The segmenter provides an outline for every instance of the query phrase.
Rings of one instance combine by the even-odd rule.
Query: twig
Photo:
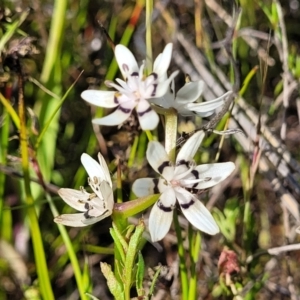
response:
[[[278,0],[276,0],[277,11],[279,20],[279,22],[281,29],[282,51],[282,57],[283,73],[282,78],[283,76],[283,108],[284,106],[282,125],[280,133],[281,140],[284,141],[286,137],[287,124],[286,123],[286,117],[287,109],[289,105],[288,88],[288,75],[289,71],[288,62],[288,46],[286,29],[283,15],[282,8]]]
[[[25,178],[24,177],[23,174],[12,168],[4,165],[0,164],[0,172],[1,172],[9,176],[14,177],[21,179]],[[45,187],[47,191],[52,193],[57,194],[57,192],[59,188],[55,185],[47,183],[46,183],[43,185],[39,179],[34,178],[30,177],[30,181],[38,184]]]
[[[283,252],[292,251],[300,250],[300,243],[296,243],[298,244],[286,245],[278,247],[271,248],[267,250],[269,254],[274,255],[279,255]]]

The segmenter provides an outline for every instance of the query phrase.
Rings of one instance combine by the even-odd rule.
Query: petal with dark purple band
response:
[[[122,124],[124,121],[128,119],[130,115],[132,110],[128,109],[124,109],[119,106],[114,112],[107,116],[102,118],[94,119],[93,118],[92,123],[99,125],[114,126]]]
[[[219,229],[213,217],[206,207],[194,196],[186,190],[181,188],[177,190],[176,195],[178,201],[180,205],[181,209],[183,213],[190,223],[198,229],[209,234],[213,235],[219,232]]]
[[[132,190],[137,197],[142,197],[150,195],[159,193],[158,186],[158,179],[150,178],[140,178],[142,179],[138,179],[133,183]]]
[[[175,206],[176,201],[175,194],[173,189],[167,189],[161,196],[159,200],[155,203],[150,213],[149,220],[149,229],[151,237],[153,242],[161,240],[165,236],[169,230],[172,222],[173,216],[173,210]]]
[[[118,44],[115,48],[115,56],[119,67],[121,71],[124,78],[127,79],[128,75],[139,71],[138,65],[134,56],[130,50],[126,47],[122,45]]]
[[[212,178],[209,180],[205,180],[201,182],[199,182],[195,188],[198,189],[204,189],[209,188],[219,183],[225,179],[233,172],[235,168],[235,164],[232,162],[227,162],[223,163],[207,164],[200,165],[195,168],[198,172],[199,173],[199,177],[204,179],[207,178]]]
[[[138,104],[136,108],[140,125],[143,130],[152,130],[156,128],[159,122],[159,118],[157,114],[151,107],[148,101],[144,100],[141,99]]]

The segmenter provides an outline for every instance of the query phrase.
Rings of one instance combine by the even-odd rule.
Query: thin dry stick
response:
[[[259,105],[260,107],[258,117],[258,121],[256,125],[256,137],[254,141],[254,146],[252,162],[250,168],[250,180],[251,188],[253,187],[254,183],[255,176],[258,170],[259,162],[261,157],[262,151],[262,149],[260,143],[259,143],[261,139],[261,113],[262,101],[265,87],[268,68],[268,64],[261,62],[262,64],[261,71],[262,69],[262,86],[263,86],[260,97],[260,101]],[[268,42],[268,49],[269,51],[270,43],[270,39]]]
[[[284,97],[285,97],[289,98],[293,92],[293,91],[299,87],[299,84],[297,80],[294,80],[290,82],[288,86],[286,86],[282,93],[281,92],[275,100],[273,104],[273,108],[274,110],[278,108],[281,104],[283,101]]]
[[[276,0],[277,10],[278,15],[279,19],[279,23],[281,28],[282,52],[283,76],[282,74],[283,80],[283,108],[284,106],[282,125],[280,133],[281,140],[284,141],[286,137],[287,124],[286,123],[286,117],[287,109],[289,105],[288,88],[288,75],[289,71],[288,62],[288,46],[286,29],[283,15],[282,8],[278,0]]]
[[[278,247],[271,248],[267,250],[269,254],[274,255],[279,255],[283,252],[292,251],[300,250],[300,243],[296,243],[298,244],[287,245]]]
[[[20,180],[24,178],[24,175],[17,170],[8,166],[7,166],[0,164],[0,172],[1,172],[11,177],[19,178]],[[56,186],[52,184],[47,183],[43,185],[42,184],[40,180],[35,178],[30,177],[30,181],[33,182],[34,182],[44,187],[45,187],[46,191],[56,194],[59,188]]]
[[[195,13],[194,11],[195,18],[194,16],[195,22],[195,31],[196,41],[196,45],[198,48],[202,48],[203,42],[203,35],[202,20],[203,2],[200,0],[194,0],[195,6]]]
[[[300,99],[299,96],[296,100],[297,109],[298,119],[299,124],[300,122]]]

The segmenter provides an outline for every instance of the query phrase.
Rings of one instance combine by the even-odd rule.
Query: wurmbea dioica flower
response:
[[[213,114],[215,110],[224,104],[224,99],[233,92],[230,91],[219,97],[215,99],[209,101],[199,102],[194,101],[198,100],[202,93],[204,88],[204,82],[201,80],[193,82],[187,82],[175,95],[175,85],[173,80],[171,84],[171,89],[168,89],[167,93],[162,97],[148,100],[152,103],[160,106],[167,109],[169,108],[173,108],[177,110],[178,114],[185,116],[197,115],[201,117],[207,117]]]
[[[147,178],[137,179],[133,185],[133,192],[139,197],[150,195],[156,193],[162,193],[159,199],[154,205],[150,213],[149,222],[149,230],[153,241],[161,240],[165,236],[169,230],[172,222],[173,212],[177,200],[183,213],[190,223],[200,230],[209,234],[213,235],[219,232],[219,229],[209,210],[202,204],[192,192],[196,190],[209,188],[221,182],[231,174],[235,167],[234,163],[231,162],[196,165],[193,159],[205,135],[203,131],[199,131],[189,138],[180,150],[176,159],[175,165],[170,162],[167,154],[164,148],[159,142],[153,141],[149,142],[146,155],[149,163],[155,171],[161,175],[160,179]]]
[[[81,157],[81,161],[89,176],[88,182],[94,193],[87,193],[82,186],[80,190],[64,188],[60,189],[58,193],[63,200],[69,205],[82,213],[69,214],[65,214],[55,217],[54,221],[57,223],[74,227],[81,227],[93,224],[112,214],[114,203],[112,187],[112,183],[108,168],[104,159],[100,152],[98,155],[99,163],[87,154],[83,153]]]
[[[105,82],[106,86],[115,88],[118,92],[110,91],[86,90],[80,96],[89,103],[94,105],[109,108],[117,107],[115,111],[106,117],[92,120],[94,124],[112,126],[121,124],[128,118],[135,107],[142,130],[151,130],[157,127],[159,120],[157,113],[152,109],[148,100],[151,98],[161,97],[166,93],[173,78],[178,74],[177,70],[167,79],[167,70],[169,66],[172,54],[172,44],[167,44],[164,50],[156,59],[153,66],[153,71],[149,76],[145,77],[144,72],[144,62],[139,69],[135,58],[129,49],[122,45],[115,46],[115,56],[119,67],[125,80],[116,79],[118,84],[108,81]]]

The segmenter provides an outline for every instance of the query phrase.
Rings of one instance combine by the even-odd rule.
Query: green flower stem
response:
[[[113,255],[114,253],[114,249],[109,247],[105,247],[97,246],[90,244],[86,244],[88,245],[83,245],[83,250],[89,252],[97,254],[108,255]]]
[[[168,155],[171,162],[175,162],[176,154],[176,149],[177,129],[177,114],[175,110],[174,109],[170,109],[166,111],[165,116],[165,149]]]
[[[42,298],[46,300],[54,300],[54,297],[52,289],[46,261],[45,252],[43,245],[42,238],[38,222],[38,218],[35,209],[34,205],[34,200],[32,196],[30,184],[29,165],[29,158],[27,128],[26,130],[25,109],[21,76],[23,75],[19,75],[19,94],[18,105],[20,121],[20,145],[22,166],[26,201],[28,205],[27,213],[29,220],[32,241],[33,245],[35,260],[37,268],[37,272]]]
[[[151,33],[152,23],[153,3],[153,0],[146,0],[146,75],[149,75],[152,71],[153,58],[152,51],[152,37]]]
[[[112,228],[110,228],[110,234],[112,237],[114,241],[114,274],[116,281],[118,281],[123,287],[123,281],[122,276],[123,272],[123,268],[125,260],[125,250],[128,246],[126,242],[118,228],[119,224],[116,224],[113,218]],[[119,219],[114,219],[117,220]],[[106,278],[105,274],[104,275]]]
[[[139,168],[140,165],[141,167],[143,163],[146,155],[147,145],[147,140],[148,142],[147,136],[145,132],[141,132],[139,139],[139,142],[137,151],[135,159],[135,162]]]
[[[189,290],[188,299],[197,299],[197,281],[196,266],[199,258],[199,254],[201,245],[201,236],[199,231],[194,231],[191,225],[189,225],[189,246],[191,262],[191,274],[189,282]]]
[[[12,120],[17,128],[18,129],[20,129],[20,120],[18,115],[14,109],[9,101],[0,93],[0,101],[6,109]]]
[[[4,165],[8,164],[7,163],[7,152],[9,140],[10,126],[10,117],[6,109],[4,109],[3,112],[2,117],[3,123],[0,130],[0,163]],[[0,228],[1,226],[0,235],[0,239],[7,238],[8,241],[10,238],[10,233],[5,236],[6,232],[11,232],[5,228],[3,220],[4,200],[4,194],[6,178],[6,174],[0,172]]]
[[[87,291],[87,287],[84,283],[84,282],[80,267],[76,254],[74,247],[66,229],[65,226],[57,224],[58,228],[65,245],[71,262],[75,277],[77,285],[78,290],[80,295],[80,299],[84,300],[88,299],[88,298],[85,293]],[[53,201],[51,197],[48,193],[46,193],[46,197],[53,216],[55,216],[59,215],[59,214]]]
[[[52,122],[57,113],[60,109],[62,105],[66,99],[68,95],[75,85],[82,74],[84,72],[82,71],[79,75],[74,82],[67,91],[57,104],[52,113],[47,121],[46,121],[41,133],[40,133],[38,137],[35,145],[35,149],[39,149],[38,148],[44,136]]]
[[[62,37],[64,37],[63,31],[66,15],[67,3],[69,2],[66,0],[56,0],[54,6],[53,16],[51,24],[49,39],[46,50],[46,54],[42,72],[41,75],[41,82],[47,83],[50,77],[51,71],[53,70],[55,63],[59,56],[61,47]]]
[[[169,158],[171,162],[175,163],[176,155],[176,149],[177,127],[177,114],[174,109],[170,109],[166,111],[165,116],[165,149],[168,154]],[[185,253],[184,249],[183,244],[180,225],[178,220],[178,216],[176,210],[174,210],[174,221],[175,229],[178,241],[178,251],[180,262],[180,271],[182,290],[182,300],[188,299],[189,290],[188,281],[188,277],[186,265]]]
[[[132,145],[128,161],[127,166],[128,164],[128,168],[131,168],[133,165],[136,157],[137,149],[139,141],[139,136],[136,136],[134,139],[133,145]]]
[[[118,160],[117,168],[117,172],[116,189],[117,203],[121,203],[123,202],[123,198],[122,179],[122,173],[120,165],[120,163]]]
[[[174,222],[178,243],[178,252],[180,264],[179,265],[181,282],[182,294],[182,299],[184,300],[188,300],[189,289],[188,282],[188,275],[186,265],[185,253],[183,245],[183,241],[182,238],[180,225],[178,220],[178,216],[176,210],[174,210]]]
[[[145,131],[148,141],[152,141],[157,139],[156,138],[151,132],[152,131],[147,130]]]

